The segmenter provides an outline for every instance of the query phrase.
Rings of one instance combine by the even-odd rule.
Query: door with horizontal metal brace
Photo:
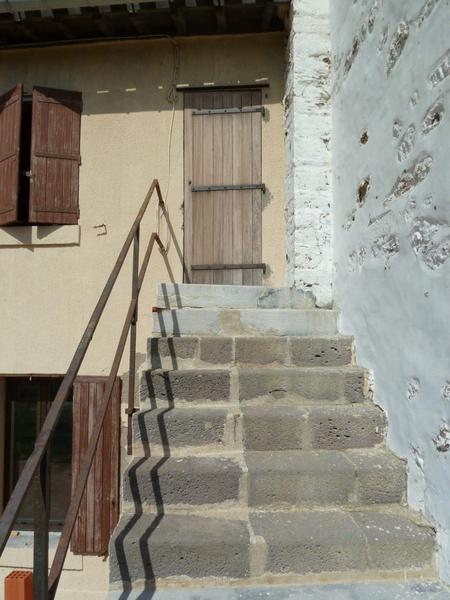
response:
[[[263,184],[261,164],[261,122],[263,111],[261,104],[261,90],[249,89],[238,90],[186,92],[184,108],[185,192],[184,215],[184,247],[187,272],[192,283],[257,285],[261,284],[264,267],[262,263],[261,222]]]

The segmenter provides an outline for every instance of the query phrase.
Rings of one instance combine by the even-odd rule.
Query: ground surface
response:
[[[347,584],[312,586],[290,587],[230,588],[200,589],[174,589],[157,591],[135,592],[111,592],[106,600],[311,600],[450,600],[450,591],[441,585],[434,582],[422,582],[420,583],[393,583]]]

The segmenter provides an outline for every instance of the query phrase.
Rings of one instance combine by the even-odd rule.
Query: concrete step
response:
[[[369,511],[347,512],[340,510],[305,511],[250,513],[250,523],[256,537],[251,540],[247,521],[185,514],[123,514],[110,542],[110,583],[129,584],[135,582],[145,583],[182,577],[185,584],[189,579],[212,578],[226,580],[248,579],[274,575],[304,575],[320,573],[330,578],[340,573],[371,572],[429,569],[433,566],[435,545],[433,529],[417,524],[402,514]]]
[[[408,518],[397,514],[373,512],[360,512],[321,511],[255,513],[251,517],[251,523],[255,534],[261,536],[265,541],[267,548],[265,571],[273,574],[288,573],[321,573],[351,571],[415,569],[433,566],[434,557],[434,534],[431,528],[417,525]]]
[[[365,401],[365,370],[354,367],[279,367],[267,368],[237,368],[238,391],[240,402],[291,402],[297,404],[330,403],[356,403]],[[150,370],[145,373],[141,381],[141,407],[170,406],[186,403],[193,404],[221,402],[226,403],[231,400],[231,377],[229,369],[227,369]]]
[[[304,451],[248,452],[245,457],[248,470],[248,501],[250,506],[263,509],[314,506],[332,506],[386,504],[402,503],[406,487],[406,467],[405,463],[386,451],[379,449],[373,450],[327,451]]]
[[[226,447],[233,447],[235,432],[235,419],[226,408],[195,407],[190,409],[183,408],[143,410],[133,416],[134,455],[138,456],[159,455],[182,449],[187,452],[192,448],[197,452],[201,452],[222,450]]]
[[[248,450],[264,451],[271,450],[292,450],[296,449],[311,450],[340,450],[354,448],[368,448],[381,444],[384,440],[386,421],[384,413],[373,404],[361,404],[334,406],[330,405],[303,407],[288,405],[267,406],[263,405],[242,406],[244,447]]]
[[[173,507],[215,505],[215,509],[220,505],[231,506],[239,501],[242,483],[242,467],[237,459],[220,456],[189,456],[180,458],[159,458],[147,457],[133,460],[124,475],[123,496],[126,511],[134,511],[136,506],[154,509],[158,506]]]
[[[296,404],[329,403],[356,403],[365,401],[365,372],[362,368],[342,367],[300,367],[274,368],[267,367],[263,368],[253,368],[239,369],[238,373],[239,383],[239,397],[241,402],[259,401],[263,400],[270,403],[278,401],[286,403],[290,401]]]
[[[352,361],[352,338],[345,336],[313,337],[304,336],[292,337],[270,336],[234,337],[210,336],[196,337],[187,336],[183,337],[157,337],[149,338],[148,345],[149,366],[154,369],[200,368],[207,366],[225,365],[256,366],[266,365],[275,366],[339,366],[350,365]]]
[[[293,288],[272,288],[261,286],[206,285],[198,284],[178,284],[164,283],[157,286],[156,308],[181,308],[185,307],[196,308],[314,308],[315,302],[312,293]]]
[[[140,515],[124,514],[121,518],[110,543],[110,581],[125,583],[138,581],[151,582],[158,578],[183,577],[196,578],[212,577],[232,579],[248,578],[250,561],[250,539],[247,521],[186,515],[156,515],[145,513]]]
[[[153,333],[158,336],[201,335],[214,335],[237,336],[260,335],[283,336],[331,336],[337,334],[337,311],[320,309],[253,309],[183,308],[181,309],[168,309],[153,313]]]
[[[170,406],[176,403],[185,403],[230,402],[230,369],[191,369],[169,371],[163,370],[150,370],[145,373],[141,381],[141,407],[161,405],[162,406]]]

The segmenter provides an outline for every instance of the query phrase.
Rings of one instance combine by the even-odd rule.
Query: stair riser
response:
[[[153,369],[165,369],[200,368],[207,366],[240,366],[259,366],[263,365],[311,367],[318,366],[342,366],[352,364],[352,337],[327,337],[323,338],[270,336],[250,337],[231,337],[207,336],[204,337],[149,338],[148,345],[149,366]]]
[[[318,403],[333,404],[360,403],[366,399],[366,378],[363,370],[354,368],[268,368],[263,369],[237,369],[238,395],[241,402],[265,400],[271,403],[286,399],[296,404],[311,404]],[[141,383],[141,407],[148,408],[157,406],[166,407],[184,403],[202,404],[219,402],[226,403],[232,400],[230,370],[199,369],[195,370],[162,371],[158,370],[146,372]]]
[[[175,309],[184,307],[203,308],[293,308],[299,309],[308,308],[314,308],[315,302],[312,293],[292,288],[272,288],[260,286],[237,286],[173,284],[159,284],[157,290],[156,307],[163,308],[171,308]]]
[[[337,334],[337,312],[330,310],[321,310],[247,309],[237,310],[205,309],[201,310],[187,308],[172,310],[163,310],[153,314],[153,331],[156,336],[205,335],[246,336],[250,335],[293,336],[332,336]]]
[[[208,409],[205,413],[202,409],[184,410],[158,410],[139,413],[135,416],[134,429],[134,456],[157,456],[166,455],[170,452],[181,454],[213,452],[236,449],[240,434],[240,425],[241,419],[228,411],[223,409]]]
[[[341,450],[353,448],[370,448],[384,442],[385,420],[381,411],[375,410],[360,414],[349,411],[332,412],[331,409],[304,410],[291,407],[282,410],[284,412],[264,411],[259,407],[255,410],[244,410],[243,423],[244,447],[248,450],[322,450]]]

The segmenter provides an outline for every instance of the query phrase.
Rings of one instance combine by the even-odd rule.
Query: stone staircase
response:
[[[124,474],[121,518],[110,544],[110,575],[112,588],[177,584],[209,585],[283,583],[434,576],[435,532],[405,507],[406,465],[385,448],[386,417],[372,402],[365,370],[355,366],[352,339],[337,333],[337,312],[315,308],[312,297],[294,290],[250,287],[171,285],[159,285],[153,337],[148,341],[148,367],[141,384],[141,409],[134,420],[134,458]]]

